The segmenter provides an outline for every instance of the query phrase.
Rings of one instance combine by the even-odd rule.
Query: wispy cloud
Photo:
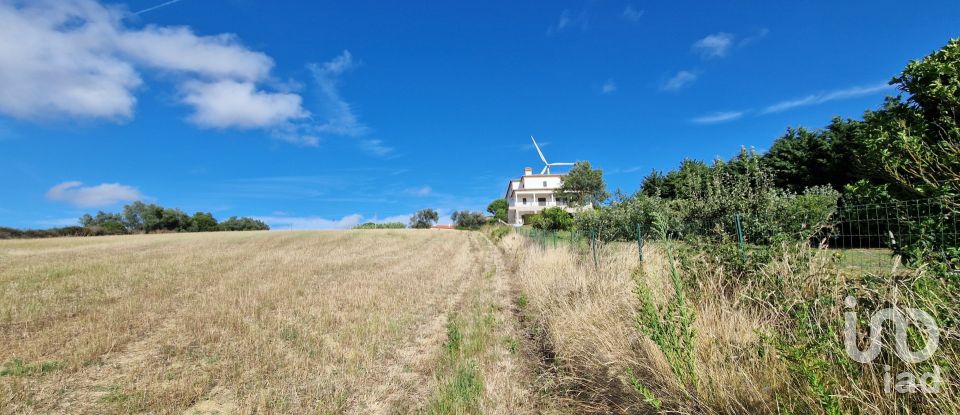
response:
[[[799,107],[817,105],[836,100],[840,100],[875,94],[886,91],[891,91],[893,87],[884,83],[871,85],[854,87],[831,91],[822,92],[795,99],[782,101],[764,108],[760,113],[765,114],[781,112]]]
[[[163,3],[134,12],[134,14],[138,15],[152,11],[181,2],[182,0],[171,0]]]
[[[744,47],[749,45],[766,37],[769,33],[769,29],[763,28],[757,30],[754,34],[746,37],[742,39],[738,42],[738,47]]]
[[[421,187],[406,189],[405,192],[410,195],[421,197],[430,195],[432,192],[432,188],[428,186],[423,186]]]
[[[79,224],[79,218],[75,217],[70,217],[68,218],[63,218],[43,219],[35,221],[36,224],[46,227],[53,227],[74,226]]]
[[[691,122],[699,124],[713,124],[727,122],[741,118],[746,113],[743,111],[730,111],[726,112],[715,112],[691,119]]]
[[[547,34],[550,35],[570,29],[574,28],[578,28],[582,31],[586,31],[589,25],[589,19],[586,10],[584,10],[574,15],[569,9],[564,9],[555,23],[549,26],[547,30]]]
[[[601,92],[604,94],[609,94],[614,92],[617,90],[617,86],[612,79],[608,79],[601,87]]]
[[[677,91],[693,83],[699,76],[693,72],[685,70],[681,70],[665,81],[661,88],[662,90],[669,91]]]
[[[75,181],[68,181],[54,186],[46,192],[46,196],[48,200],[67,203],[77,207],[86,208],[111,206],[121,202],[126,202],[147,199],[137,188],[117,183],[106,183],[94,186],[83,186],[83,182]]]
[[[396,156],[395,149],[387,145],[381,139],[362,139],[360,143],[361,148],[369,153],[379,157],[388,158],[392,158]]]
[[[734,41],[734,36],[728,33],[718,32],[707,36],[693,43],[691,47],[693,51],[699,54],[702,58],[707,59],[725,57],[728,53]]]
[[[632,5],[627,5],[623,12],[621,13],[621,17],[625,20],[632,23],[637,23],[645,13],[645,11],[637,8]]]
[[[312,64],[308,65],[320,90],[323,98],[319,104],[322,108],[321,113],[326,119],[325,123],[315,126],[317,130],[323,133],[352,136],[359,136],[369,131],[368,127],[360,122],[355,114],[351,105],[341,97],[339,90],[340,76],[355,68],[358,64],[354,62],[352,54],[348,50],[344,50],[341,54],[329,61],[321,64]]]
[[[340,54],[326,63],[308,65],[320,90],[322,98],[320,102],[321,113],[327,121],[313,127],[312,131],[321,135],[336,135],[357,138],[359,147],[370,154],[380,157],[387,157],[394,154],[394,149],[385,144],[384,140],[365,137],[372,132],[370,128],[360,121],[351,104],[342,97],[340,91],[341,76],[358,67],[359,63],[354,60],[353,56],[347,49]]]

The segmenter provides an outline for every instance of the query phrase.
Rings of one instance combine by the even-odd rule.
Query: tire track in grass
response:
[[[499,252],[489,239],[479,233],[474,233],[483,255],[482,276],[468,294],[467,300],[457,313],[452,313],[447,320],[447,336],[442,355],[438,363],[437,384],[425,410],[428,414],[525,414],[539,413],[541,405],[532,389],[532,377],[519,352],[519,327],[513,315],[509,275]]]

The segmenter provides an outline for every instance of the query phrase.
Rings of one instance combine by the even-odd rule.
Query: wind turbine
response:
[[[531,140],[541,159],[545,165],[539,174],[550,174],[550,168],[553,166],[572,166],[576,163],[563,162],[553,163],[549,163],[546,159],[544,155],[538,145],[533,136],[531,136]]]

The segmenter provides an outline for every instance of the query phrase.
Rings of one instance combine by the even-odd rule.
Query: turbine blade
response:
[[[576,163],[564,162],[559,162],[557,163],[549,163],[550,166],[574,166],[575,164]]]
[[[533,141],[533,144],[541,159],[545,164],[549,164],[545,158],[541,150],[535,140],[533,136],[531,136],[531,140]]]

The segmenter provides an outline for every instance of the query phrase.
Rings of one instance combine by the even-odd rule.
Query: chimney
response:
[[[525,176],[532,175],[532,168],[530,167],[525,167],[524,170],[524,174]]]

